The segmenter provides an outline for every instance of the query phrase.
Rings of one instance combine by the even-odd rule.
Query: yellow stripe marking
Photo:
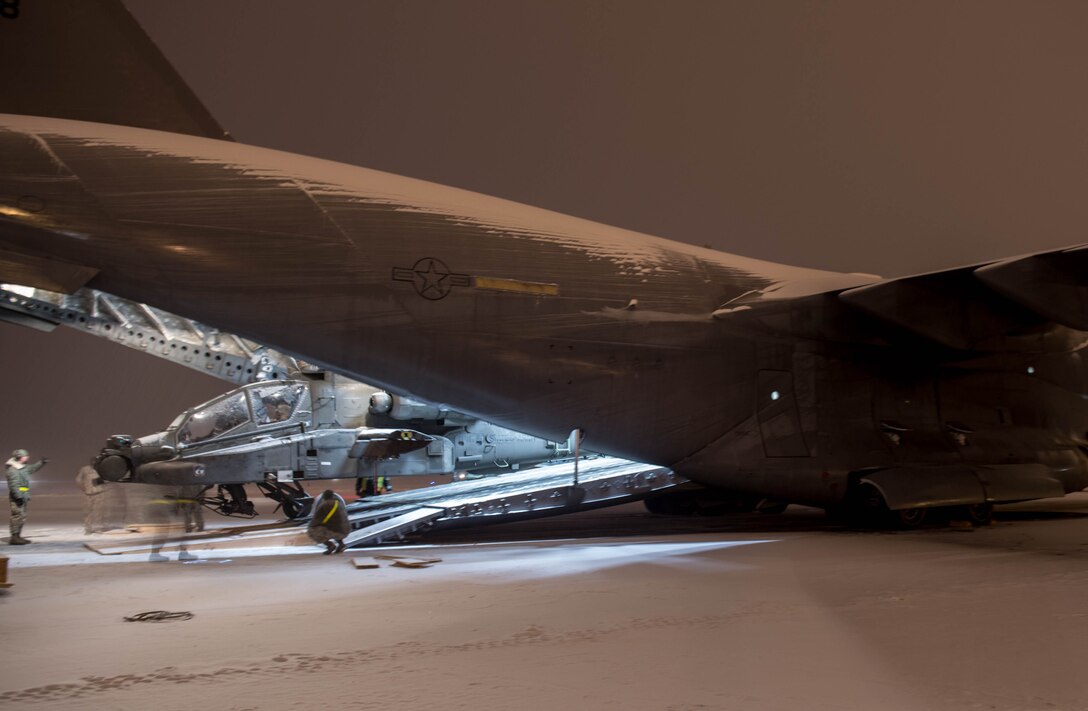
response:
[[[502,278],[477,276],[473,278],[475,288],[531,294],[538,295],[557,296],[559,292],[558,284],[551,283],[541,283]]]
[[[339,502],[336,500],[334,500],[334,505],[326,517],[322,520],[321,524],[326,524],[331,518],[338,509]]]

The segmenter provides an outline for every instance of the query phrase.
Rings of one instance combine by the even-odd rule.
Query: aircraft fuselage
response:
[[[879,333],[839,332],[829,311],[826,323],[777,327],[775,320],[714,318],[721,306],[790,284],[811,284],[811,297],[876,281],[870,276],[829,273],[749,259],[652,237],[468,192],[350,166],[232,143],[122,127],[30,117],[0,115],[0,257],[11,262],[40,259],[58,280],[88,273],[84,285],[187,316],[391,390],[441,402],[490,422],[556,440],[581,427],[587,449],[666,466],[699,482],[821,505],[843,498],[851,475],[883,467],[1044,464],[1065,492],[1088,485],[1083,447],[1088,418],[1082,347],[1085,334],[1055,327],[1009,354],[965,354],[900,343]],[[778,315],[787,320],[803,318],[787,309]]]

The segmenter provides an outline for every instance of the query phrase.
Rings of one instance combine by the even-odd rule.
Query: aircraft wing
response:
[[[984,283],[1025,307],[1053,321],[1077,330],[1088,332],[1088,244],[1076,247],[997,262],[974,270],[974,274]]]
[[[821,330],[827,339],[888,344],[906,339],[941,348],[966,351],[1018,350],[1015,341],[1036,338],[1059,327],[1076,331],[1088,331],[1088,244],[990,262],[892,279],[881,280],[848,289],[833,288],[823,293],[797,292],[798,286],[746,294],[715,311],[715,318],[724,322],[743,321],[747,326],[757,322],[769,330],[819,338]]]

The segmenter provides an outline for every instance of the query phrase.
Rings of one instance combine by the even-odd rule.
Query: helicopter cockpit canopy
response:
[[[231,434],[261,428],[270,425],[289,422],[300,410],[300,406],[307,391],[304,383],[297,381],[280,381],[273,383],[258,383],[245,386],[195,408],[184,415],[171,426],[177,426],[177,440],[181,444],[190,446]]]

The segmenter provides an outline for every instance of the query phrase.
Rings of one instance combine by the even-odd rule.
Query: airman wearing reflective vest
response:
[[[10,505],[10,532],[9,545],[22,545],[32,543],[20,535],[26,520],[27,505],[30,499],[30,484],[29,477],[49,461],[44,458],[33,464],[29,464],[29,453],[23,449],[16,449],[6,464],[6,474]]]
[[[326,548],[325,555],[342,552],[344,548],[344,539],[350,532],[350,527],[344,499],[332,490],[325,490],[318,498],[315,503],[311,520],[307,530],[308,535],[317,543],[324,544]]]

